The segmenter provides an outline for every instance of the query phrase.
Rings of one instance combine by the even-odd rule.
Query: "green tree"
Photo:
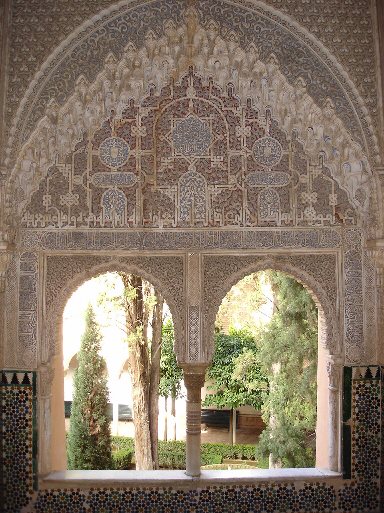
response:
[[[135,462],[137,470],[149,470],[158,468],[158,424],[159,408],[158,410],[163,307],[164,302],[160,293],[148,282],[138,275],[119,272],[105,275],[106,290],[99,296],[98,301],[108,316],[114,319],[126,335],[127,345],[127,353],[132,386],[133,418],[135,433]]]
[[[158,468],[158,420],[159,410],[158,406],[159,394],[162,325],[163,306],[164,302],[161,296],[154,287],[141,277],[136,275],[121,272],[119,274],[124,286],[123,306],[125,319],[125,327],[127,335],[129,361],[132,384],[134,421],[135,431],[135,458],[137,470],[149,470]],[[152,337],[148,336],[152,330]]]
[[[313,444],[315,437],[316,416],[317,329],[318,316],[316,307],[311,297],[304,287],[292,278],[282,273],[270,272],[269,276],[274,294],[276,308],[271,321],[265,328],[260,338],[260,358],[263,370],[267,375],[271,385],[264,398],[263,417],[268,426],[261,435],[257,449],[259,456],[271,454],[273,459],[288,467],[300,467],[313,466],[315,462],[315,451]]]
[[[169,319],[163,324],[162,331],[161,353],[160,366],[160,375],[159,394],[163,397],[179,398],[181,394],[181,384],[183,377],[183,372],[177,362],[176,355],[174,349],[174,327],[171,319]]]
[[[183,374],[182,370],[177,363],[176,356],[174,349],[174,327],[170,318],[163,324],[162,333],[161,350],[160,371],[159,395],[165,398],[165,408],[167,414],[167,398],[171,396],[171,415],[175,418],[175,402],[177,398],[181,396],[181,383],[183,378]],[[167,440],[167,423],[164,424],[164,439]],[[176,439],[176,432],[174,432],[174,439]],[[167,416],[164,417],[167,422]]]
[[[263,403],[264,392],[268,386],[268,382],[261,368],[259,352],[255,338],[246,330],[235,330],[231,328],[228,335],[221,332],[216,333],[215,340],[215,349],[212,362],[207,371],[207,378],[213,384],[208,387],[213,393],[207,394],[203,404],[207,406],[216,406],[220,408],[228,408],[232,410],[244,405],[249,405],[259,410]]]
[[[67,447],[68,469],[106,469],[111,468],[111,442],[110,425],[107,413],[108,394],[107,381],[105,374],[105,362],[99,354],[101,346],[101,337],[92,307],[89,305],[86,311],[86,322],[85,331],[81,340],[81,345],[78,357],[79,363],[74,376],[74,388]]]

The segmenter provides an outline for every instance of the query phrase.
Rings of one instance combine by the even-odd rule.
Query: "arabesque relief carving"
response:
[[[118,257],[87,255],[76,255],[72,256],[47,256],[46,288],[44,292],[46,303],[45,337],[40,345],[39,356],[44,363],[49,362],[56,353],[61,343],[58,327],[66,302],[74,291],[85,281],[100,274],[111,271],[122,271],[136,273],[149,281],[158,288],[169,306],[172,314],[175,328],[175,340],[177,357],[182,361],[186,352],[185,341],[183,335],[185,328],[184,312],[185,306],[185,295],[183,277],[184,261],[182,256],[164,256]]]
[[[284,76],[277,58],[272,54],[263,62],[254,43],[243,49],[235,32],[222,37],[217,23],[212,21],[201,27],[194,10],[188,9],[185,24],[178,27],[171,19],[166,23],[164,36],[158,38],[152,30],[146,33],[143,48],[129,42],[120,61],[110,52],[105,61],[104,68],[92,84],[80,75],[70,99],[61,107],[54,98],[50,101],[44,116],[19,156],[16,196],[20,212],[24,207],[23,226],[34,228],[60,228],[149,227],[166,228],[200,226],[285,226],[357,224],[356,209],[364,215],[369,206],[371,173],[367,157],[359,143],[353,139],[338,116],[330,98],[321,109],[308,93],[304,79],[298,78],[292,86]]]
[[[337,310],[338,294],[336,279],[336,256],[331,254],[315,255],[275,255],[271,257],[260,254],[259,255],[235,256],[224,255],[216,256],[210,255],[204,256],[203,264],[204,282],[204,309],[203,313],[204,325],[204,338],[206,342],[204,349],[204,357],[209,360],[212,356],[213,350],[213,334],[215,320],[220,303],[230,288],[246,275],[263,270],[269,269],[280,270],[291,275],[309,289],[315,300],[319,309],[319,314],[322,318],[319,327],[319,338],[324,347],[328,350],[330,354],[340,353],[341,349],[340,340],[340,321],[335,314]]]

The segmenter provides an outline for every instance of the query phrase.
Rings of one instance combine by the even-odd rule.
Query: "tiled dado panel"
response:
[[[361,367],[344,368],[343,417],[343,477],[351,477],[351,481],[345,481],[342,488],[339,492],[338,511],[345,512],[370,512],[380,511],[379,507],[381,483],[381,448],[382,426],[382,407],[383,369],[377,366]]]
[[[348,468],[344,468],[344,477],[348,472],[351,479],[310,483],[286,482],[258,482],[248,485],[222,485],[196,489],[178,489],[167,487],[127,488],[53,489],[41,489],[36,493],[28,511],[38,513],[203,513],[223,512],[244,513],[322,513],[378,513],[380,509],[380,474],[381,462],[383,369],[379,367],[350,367],[345,369],[344,392],[344,424],[351,427],[351,437],[344,437],[344,454],[350,453],[350,458],[345,461]],[[8,373],[2,396],[2,405],[7,405],[4,414],[10,427],[16,427],[20,435],[3,438],[3,451],[8,454],[25,438],[24,450],[17,451],[17,455],[12,455],[12,461],[5,462],[5,469],[13,486],[7,488],[9,493],[15,492],[15,498],[6,497],[7,512],[18,513],[32,491],[33,477],[33,453],[31,449],[33,426],[33,386],[20,384],[20,378],[14,383],[9,382]],[[23,395],[23,390],[29,390],[29,394]],[[29,484],[22,488],[24,480]]]
[[[17,513],[30,502],[33,492],[36,488],[36,405],[36,377],[34,372],[14,371],[0,371],[0,409],[1,413],[0,432],[0,470],[1,474],[0,493],[0,510],[5,513]]]

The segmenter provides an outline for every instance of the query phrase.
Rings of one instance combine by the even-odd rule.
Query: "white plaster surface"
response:
[[[193,482],[194,487],[205,486],[212,483],[237,484],[250,483],[257,481],[315,481],[342,478],[341,474],[326,469],[316,468],[290,468],[288,469],[248,469],[226,470],[202,470],[199,477],[190,477],[182,470],[133,471],[99,470],[75,470],[59,472],[53,472],[43,479],[41,483],[41,488],[62,488],[74,486],[80,487],[111,486],[117,485],[126,487],[133,486],[174,486],[178,485],[183,486]]]

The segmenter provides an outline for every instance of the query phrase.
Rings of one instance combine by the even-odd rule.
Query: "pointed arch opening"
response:
[[[256,465],[261,468],[292,467],[316,467],[339,471],[340,467],[339,427],[340,389],[334,384],[340,380],[340,368],[335,361],[335,355],[330,350],[329,311],[314,283],[309,283],[291,269],[285,269],[275,266],[266,265],[240,272],[226,283],[225,294],[216,310],[213,361],[209,370],[205,393],[205,406],[211,410],[205,413],[206,418],[211,417],[217,412],[224,417],[223,411],[227,411],[226,436],[231,443],[248,441],[256,444]]]
[[[172,330],[171,342],[165,349],[176,363],[174,343],[174,330],[172,314],[159,288],[140,276],[121,268],[111,272],[95,271],[84,279],[79,279],[70,289],[72,293],[65,296],[62,320],[62,335],[53,377],[51,446],[61,448],[51,452],[51,469],[57,470],[72,469],[101,469],[158,468],[157,449],[158,438],[163,436],[165,422],[162,397],[160,359],[162,351],[164,332]],[[103,467],[90,463],[78,457],[81,447],[77,447],[77,456],[73,454],[72,436],[77,444],[84,428],[97,421],[97,415],[107,417],[107,434],[113,455]],[[89,326],[86,320],[90,305],[94,316],[94,328],[98,335],[93,349],[96,355],[85,346]],[[100,374],[104,376],[105,396],[102,400],[105,408],[101,414],[96,407],[94,416],[91,410],[96,403],[94,391],[99,385]],[[91,376],[93,366],[87,358],[98,359],[99,375]],[[96,426],[91,437],[97,439],[100,429]],[[72,432],[71,419],[76,423],[77,434]],[[80,408],[82,417],[79,426],[78,412]],[[126,451],[127,455],[122,458],[120,453]],[[66,451],[64,438],[68,436]],[[81,376],[86,383],[80,383]],[[79,392],[79,386],[83,388],[83,392]],[[133,439],[137,448],[135,453]]]

